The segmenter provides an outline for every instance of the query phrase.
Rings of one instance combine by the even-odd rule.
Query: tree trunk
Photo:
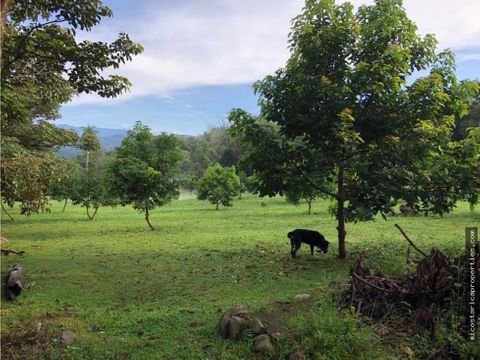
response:
[[[312,199],[307,199],[308,209],[308,214],[311,215],[311,209]]]
[[[217,201],[216,206],[216,210],[219,210],[219,204]]]
[[[64,201],[64,205],[62,210],[62,214],[65,210],[67,205],[68,199],[68,197],[66,197]]]
[[[5,208],[2,200],[1,202],[0,200],[1,208],[4,212],[9,218],[12,221],[14,221],[13,217],[11,216]]]
[[[92,221],[94,219],[98,211],[99,207],[99,206],[95,207],[94,208],[94,212],[92,216]]]
[[[153,232],[155,229],[153,225],[151,224],[150,219],[150,214],[148,206],[146,206],[145,214],[145,218],[148,224],[148,225]]]
[[[89,206],[87,206],[86,209],[88,218],[91,220],[93,220],[95,217],[98,211],[99,207],[100,206],[94,206],[94,211],[92,215],[90,215],[89,210]]]
[[[344,259],[346,258],[345,239],[346,234],[345,227],[345,222],[344,205],[345,201],[344,190],[344,164],[342,160],[339,165],[338,178],[337,201],[338,206],[337,213],[338,226],[337,227],[338,234],[339,258]]]
[[[6,31],[6,24],[7,14],[10,8],[11,4],[11,0],[3,0],[0,2],[1,4],[0,25],[0,59],[2,58],[4,39],[4,35]]]
[[[86,176],[88,176],[89,160],[89,152],[87,149],[86,154],[85,168],[85,172]]]

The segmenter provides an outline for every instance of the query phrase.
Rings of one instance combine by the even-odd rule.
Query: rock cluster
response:
[[[239,340],[244,339],[250,336],[254,336],[254,345],[253,350],[258,353],[265,353],[274,349],[275,338],[281,334],[273,329],[267,330],[260,319],[252,314],[246,305],[241,304],[234,306],[225,312],[220,319],[217,330],[219,335],[225,339]],[[299,294],[294,297],[294,302],[302,302],[310,300],[313,297],[309,294]],[[305,359],[303,351],[297,348],[297,351],[291,354],[290,359],[295,360]]]
[[[246,305],[239,304],[233,307],[224,313],[219,321],[218,330],[219,335],[226,339],[231,339],[238,340],[244,338],[249,334],[253,334],[255,337],[255,343],[254,350],[258,352],[264,352],[274,348],[273,347],[270,337],[266,332],[266,328],[259,319],[251,314]]]

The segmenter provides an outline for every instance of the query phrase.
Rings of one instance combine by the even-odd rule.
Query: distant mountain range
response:
[[[116,129],[102,128],[94,127],[100,142],[101,146],[104,151],[111,151],[116,147],[120,145],[123,139],[127,135],[127,130],[123,129]],[[61,148],[58,152],[59,155],[66,158],[73,158],[78,156],[81,154],[81,150],[75,147],[68,146]],[[74,131],[79,135],[83,134],[84,127],[77,127],[66,124],[58,124],[57,127]]]
[[[124,129],[117,129],[103,128],[93,127],[96,132],[101,146],[104,151],[111,151],[120,145],[123,139],[127,134],[128,130]],[[66,158],[73,158],[79,156],[82,151],[75,147],[68,146],[68,147],[61,148],[58,152],[59,155]],[[66,124],[57,124],[56,126],[61,128],[70,130],[74,131],[79,135],[83,134],[84,127],[78,127]],[[190,137],[189,135],[184,137]]]

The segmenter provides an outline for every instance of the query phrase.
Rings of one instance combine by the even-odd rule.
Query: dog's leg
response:
[[[314,255],[314,245],[310,245],[311,255]]]
[[[291,252],[292,258],[296,258],[296,253],[300,247],[301,246],[301,242],[298,242],[292,241],[292,250]]]

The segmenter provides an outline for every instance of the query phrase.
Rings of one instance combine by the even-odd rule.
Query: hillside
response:
[[[127,129],[116,129],[102,128],[94,127],[102,147],[106,151],[110,151],[121,144],[121,142],[127,133]],[[78,156],[80,154],[80,150],[74,147],[65,147],[59,150],[59,155],[63,157],[70,158]],[[65,124],[59,124],[58,127],[71,130],[75,132],[80,135],[83,133],[83,127],[77,127]]]
[[[108,152],[113,150],[120,145],[123,139],[127,135],[128,129],[118,129],[104,128],[94,127],[103,150]],[[69,146],[60,149],[58,153],[61,157],[68,158],[75,158],[81,154],[81,150],[75,147]],[[78,127],[66,124],[58,124],[57,126],[61,128],[70,130],[75,131],[77,134],[82,135],[84,127]],[[177,134],[175,135],[181,138],[194,138],[194,136],[186,135],[181,135]]]

